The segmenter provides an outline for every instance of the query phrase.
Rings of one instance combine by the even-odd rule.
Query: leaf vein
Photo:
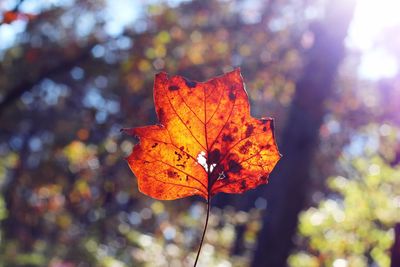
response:
[[[191,130],[190,130],[186,124],[187,123],[184,123],[181,117],[177,112],[173,105],[172,104],[170,99],[167,93],[167,98],[171,107],[177,116],[178,118],[187,130],[188,130],[190,134],[199,145],[205,150],[207,149],[198,141],[198,140],[194,135]]]
[[[180,169],[173,165],[158,159],[156,159],[154,160],[162,163],[170,167],[175,169],[180,172],[186,175],[187,175],[192,178],[196,181],[206,189],[208,188],[199,180],[199,179],[188,173]]]
[[[181,94],[179,90],[178,89],[178,93],[180,97],[181,97],[183,102],[195,116],[202,124],[205,124],[205,122],[201,120],[197,114],[192,109],[187,103],[184,98]]]
[[[223,130],[227,124],[233,112],[234,106],[235,108],[236,100],[237,92],[235,92],[235,96],[233,104],[230,112],[223,126],[220,130],[218,134],[215,138],[210,147],[211,148],[212,148],[217,140],[221,134]]]
[[[151,177],[157,181],[161,182],[162,183],[168,184],[176,186],[179,186],[187,188],[194,189],[204,194],[205,195],[207,195],[204,191],[198,188],[192,186],[186,185],[175,183],[168,181],[164,181],[160,179],[159,179],[153,175],[150,175],[148,174],[149,177]]]

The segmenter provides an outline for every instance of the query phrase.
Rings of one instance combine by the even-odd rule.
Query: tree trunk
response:
[[[293,246],[292,238],[296,232],[298,216],[304,205],[310,180],[310,170],[312,166],[313,156],[318,143],[319,129],[325,114],[324,103],[330,96],[333,90],[333,86],[338,67],[344,56],[344,47],[343,43],[354,9],[353,1],[344,0],[336,1],[331,0],[327,8],[327,14],[323,23],[315,23],[310,29],[314,36],[314,46],[309,50],[307,61],[302,76],[296,84],[296,91],[290,109],[287,124],[281,137],[281,152],[283,156],[272,176],[266,191],[266,197],[268,201],[267,209],[263,219],[263,227],[258,238],[258,242],[252,263],[252,267],[275,267],[286,266],[286,260]]]

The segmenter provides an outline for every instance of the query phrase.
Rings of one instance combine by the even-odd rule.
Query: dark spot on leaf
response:
[[[151,147],[153,148],[157,147],[158,143],[154,143]]]
[[[252,134],[254,130],[254,126],[252,125],[248,125],[246,129],[245,136],[246,134],[246,138],[247,138]]]
[[[266,181],[267,181],[269,177],[267,176],[269,175],[264,175],[260,177],[261,180],[265,182]]]
[[[264,126],[263,129],[264,133],[267,129],[266,126]]]
[[[190,176],[186,175],[186,181],[188,181],[189,177]]]
[[[180,149],[182,152],[184,150],[184,146],[181,146]]]
[[[270,149],[271,145],[267,144],[265,145],[261,145],[258,147],[262,150],[266,149],[264,150],[266,150]]]
[[[172,85],[167,88],[171,91],[175,91],[179,90],[179,86],[173,85]]]
[[[245,180],[242,180],[240,184],[240,186],[241,190],[242,190],[246,189],[246,185],[247,187],[246,182]]]
[[[184,78],[186,86],[190,87],[188,88],[192,88],[196,87],[197,83],[193,81],[185,79]]]
[[[185,168],[185,165],[183,164],[176,164],[177,167],[180,167]]]
[[[214,150],[210,152],[208,156],[209,164],[218,163],[220,158],[221,154],[219,149],[214,149]]]
[[[233,138],[232,135],[229,134],[227,135],[224,134],[222,137],[222,140],[225,142],[231,142],[235,140]]]
[[[169,170],[167,172],[168,177],[173,178],[174,177],[176,172]]]
[[[179,153],[175,151],[174,150],[175,155],[179,156],[178,157],[177,161],[180,161],[182,157],[183,156]]]
[[[236,99],[236,96],[232,89],[231,89],[229,93],[229,98],[232,102],[233,101]]]
[[[159,120],[162,121],[164,117],[165,113],[163,109],[161,108],[159,108],[157,113],[158,115]]]
[[[239,148],[239,152],[242,154],[246,154],[250,151],[249,150],[253,143],[249,141],[245,141],[247,142]]]
[[[238,132],[238,127],[234,127],[233,132],[236,133]]]
[[[238,162],[234,160],[230,160],[228,164],[229,168],[229,171],[233,173],[237,173],[241,171],[242,167]]]

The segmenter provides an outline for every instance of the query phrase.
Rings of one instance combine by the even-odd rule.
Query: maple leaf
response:
[[[206,220],[200,244],[194,264],[195,267],[198,261],[209,218],[211,197],[219,192],[232,193],[240,193],[268,182],[269,175],[281,156],[277,147],[274,136],[273,122],[271,118],[256,119],[251,116],[248,98],[239,69],[205,82],[194,82],[179,76],[168,77],[166,73],[162,72],[156,75],[154,86],[154,96],[156,111],[160,124],[122,130],[129,134],[139,137],[140,142],[134,146],[132,153],[127,158],[129,166],[138,179],[139,190],[145,194],[157,199],[166,200],[175,199],[195,195],[201,196],[207,200]]]
[[[154,98],[157,114],[160,124],[123,130],[129,134],[139,137],[139,143],[135,145],[131,154],[127,159],[129,166],[138,179],[139,190],[143,193],[157,199],[168,200],[198,195],[208,200],[214,195],[220,192],[231,193],[240,193],[253,188],[261,184],[267,183],[269,175],[281,156],[276,145],[273,129],[273,122],[271,118],[256,119],[251,116],[248,98],[239,69],[233,71],[205,82],[194,82],[179,76],[168,77],[166,73],[162,72],[156,75],[154,86]]]
[[[30,20],[36,17],[32,14],[15,11],[7,11],[3,13],[3,21],[1,21],[5,24],[10,24],[15,21],[20,19],[25,20]]]

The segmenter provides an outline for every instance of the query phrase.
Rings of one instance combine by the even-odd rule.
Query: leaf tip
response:
[[[237,76],[241,76],[241,71],[240,67],[236,67],[231,71],[230,71],[225,74],[231,74]]]
[[[234,72],[240,73],[241,72],[241,68],[238,66],[239,67],[235,67],[233,71]]]
[[[162,71],[157,73],[156,72],[155,77],[157,79],[168,79],[168,74],[164,71]]]

